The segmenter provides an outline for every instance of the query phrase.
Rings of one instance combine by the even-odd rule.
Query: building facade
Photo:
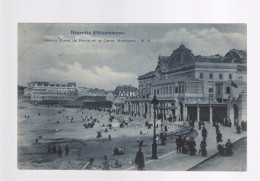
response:
[[[245,50],[239,50],[231,49],[225,56],[215,55],[209,56],[193,55],[192,51],[187,48],[182,44],[169,56],[159,56],[156,69],[143,75],[139,76],[139,96],[135,99],[126,99],[124,107],[124,111],[132,115],[137,115],[152,118],[153,106],[151,100],[155,94],[159,102],[156,110],[157,114],[161,114],[164,119],[171,116],[181,120],[191,120],[220,121],[226,118],[230,118],[232,122],[246,120],[246,101],[247,93],[246,89],[247,71],[247,54]]]
[[[113,104],[112,106],[113,110],[114,110],[119,113],[125,113],[126,111],[125,102],[126,104],[127,99],[136,99],[138,94],[138,90],[137,88],[132,86],[133,85],[124,85],[120,86],[117,86],[115,90],[113,92],[113,101],[112,99]]]
[[[78,93],[78,97],[89,96],[106,96],[106,91],[103,89],[94,88],[82,87],[78,87],[77,89]]]
[[[50,84],[49,82],[33,81],[28,83],[28,86],[25,91],[25,95],[29,95],[31,98],[31,100],[38,100],[36,101],[45,100],[72,100],[76,99],[77,96],[76,83],[70,82],[72,83],[64,84]]]

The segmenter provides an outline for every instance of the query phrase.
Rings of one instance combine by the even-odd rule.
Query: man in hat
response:
[[[138,170],[143,170],[145,166],[144,159],[144,158],[141,147],[139,147],[139,150],[136,155],[135,161],[135,165],[136,165]]]

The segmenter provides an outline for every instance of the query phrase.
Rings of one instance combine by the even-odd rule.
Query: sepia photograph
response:
[[[247,24],[219,24],[135,23],[18,23],[18,79],[17,92],[18,96],[17,129],[17,169],[22,170],[61,170],[158,171],[247,171]]]

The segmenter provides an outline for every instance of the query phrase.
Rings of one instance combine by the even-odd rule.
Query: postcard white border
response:
[[[258,129],[260,126],[258,119],[257,108],[258,108],[256,99],[259,88],[258,80],[259,64],[259,59],[257,54],[259,50],[259,34],[260,30],[259,21],[259,2],[252,0],[220,0],[216,1],[204,0],[200,0],[196,1],[188,0],[179,1],[175,0],[142,0],[100,0],[96,1],[86,0],[54,0],[50,1],[36,0],[2,0],[1,15],[2,22],[1,33],[1,42],[0,69],[1,84],[0,95],[0,114],[1,135],[0,143],[1,147],[0,156],[0,180],[93,180],[124,180],[128,181],[137,180],[206,180],[242,180],[251,179],[255,180],[259,171],[258,166],[259,160],[259,133]],[[46,23],[56,22],[57,23],[247,23],[248,37],[248,117],[249,126],[248,139],[248,159],[247,172],[149,172],[134,172],[112,171],[108,172],[92,171],[22,171],[17,169],[17,121],[17,56],[17,27],[19,22]]]

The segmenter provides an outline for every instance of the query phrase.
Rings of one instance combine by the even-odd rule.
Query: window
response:
[[[212,79],[213,79],[213,75],[214,74],[210,73],[209,78]]]
[[[230,87],[226,87],[226,94],[230,94]]]
[[[218,95],[220,95],[220,87],[218,87]]]
[[[203,79],[203,73],[200,73],[200,79]]]
[[[183,88],[185,88],[185,92],[190,93],[197,93],[195,94],[199,93],[202,93],[203,92],[202,89],[202,83],[197,83],[193,82],[195,83],[186,83],[186,86]]]
[[[175,93],[178,93],[178,87],[175,87]]]
[[[242,80],[241,81],[243,80],[241,75],[240,77],[239,75],[238,80]]]
[[[213,93],[213,86],[211,84],[209,87],[209,93]]]
[[[229,74],[229,79],[232,80],[232,74]]]
[[[181,89],[182,87],[181,92],[184,93],[184,85],[183,86],[182,84]]]
[[[223,77],[223,75],[221,73],[219,76],[219,79],[222,79]]]

